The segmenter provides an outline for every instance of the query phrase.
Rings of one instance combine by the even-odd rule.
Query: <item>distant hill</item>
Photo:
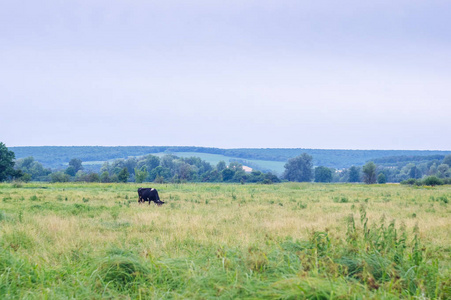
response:
[[[451,151],[400,150],[337,150],[290,148],[244,148],[228,149],[201,147],[155,146],[121,146],[113,147],[91,146],[35,146],[33,147],[9,147],[15,154],[17,159],[32,156],[46,167],[54,169],[65,168],[71,158],[80,158],[86,166],[99,167],[103,162],[121,158],[125,158],[150,154],[161,155],[168,153],[181,156],[198,156],[214,164],[219,160],[248,162],[254,168],[265,170],[271,170],[281,173],[284,163],[289,159],[305,152],[313,157],[314,166],[325,166],[338,169],[347,168],[353,165],[360,166],[371,160],[392,156],[391,161],[396,159],[392,157],[417,157],[437,155],[441,157],[451,153]]]
[[[441,162],[445,157],[445,155],[418,155],[412,156],[403,155],[399,156],[391,156],[374,159],[373,162],[378,165],[383,166],[388,166],[392,167],[393,166],[400,167],[406,165],[410,163],[413,163],[417,165],[423,163],[432,162],[436,161]]]

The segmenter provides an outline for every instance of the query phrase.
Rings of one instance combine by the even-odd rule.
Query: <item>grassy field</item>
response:
[[[275,185],[173,184],[151,185],[159,190],[160,196],[167,203],[162,206],[137,204],[136,184],[0,184],[0,295],[2,299],[152,299],[165,298],[188,299],[244,298],[293,299],[451,299],[451,186],[427,188],[394,185],[344,185],[287,183]]]

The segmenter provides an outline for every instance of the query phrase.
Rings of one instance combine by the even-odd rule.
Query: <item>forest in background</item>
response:
[[[32,156],[36,160],[43,164],[45,168],[60,169],[67,167],[68,162],[73,158],[77,158],[85,162],[101,162],[160,153],[164,153],[177,155],[178,152],[189,152],[215,154],[221,155],[229,157],[233,161],[240,159],[242,163],[246,160],[259,160],[281,162],[285,162],[290,159],[305,153],[313,157],[313,165],[318,166],[326,166],[330,168],[339,169],[348,168],[352,166],[362,166],[369,161],[376,161],[376,159],[392,157],[392,165],[397,164],[402,161],[409,161],[413,160],[417,157],[431,156],[436,155],[435,159],[442,160],[446,155],[451,154],[451,151],[425,150],[356,150],[322,149],[284,148],[247,148],[227,149],[203,147],[179,146],[118,146],[114,147],[92,146],[31,146],[29,147],[9,147],[9,149],[15,153],[16,159],[24,158]],[[399,162],[397,157],[403,157]],[[385,165],[389,161],[383,161]]]
[[[14,161],[9,160],[16,171],[10,170],[9,175],[4,175],[5,179],[19,179],[23,181],[44,181],[61,182],[74,181],[97,182],[219,182],[259,183],[274,183],[282,180],[304,182],[364,182],[369,184],[406,181],[410,184],[422,184],[426,182],[433,184],[448,183],[451,177],[451,153],[445,151],[349,150],[309,150],[332,154],[328,160],[343,161],[356,161],[369,153],[385,154],[390,153],[406,153],[411,155],[395,155],[369,159],[362,165],[357,163],[344,168],[335,168],[328,164],[318,165],[318,159],[308,153],[308,149],[297,149],[306,151],[283,162],[276,162],[283,167],[282,172],[274,172],[270,169],[261,168],[261,163],[271,163],[270,159],[265,161],[257,158],[274,159],[286,155],[295,149],[254,149],[256,153],[249,152],[252,149],[225,149],[194,147],[150,147],[158,153],[132,156],[127,154],[143,154],[147,147],[26,147],[16,148],[12,146],[10,151],[2,144],[4,153],[14,157]],[[245,158],[230,157],[223,154],[244,156]],[[433,181],[423,181],[432,176]],[[54,164],[49,168],[48,161]],[[117,158],[117,156],[126,156],[126,158]],[[217,153],[206,153],[201,150]],[[250,166],[253,170],[243,167]],[[213,164],[211,158],[216,159]],[[13,150],[19,151],[17,155]],[[116,156],[115,160],[110,158]]]

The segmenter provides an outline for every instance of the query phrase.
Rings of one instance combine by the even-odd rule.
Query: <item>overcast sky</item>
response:
[[[9,146],[60,145],[179,145],[229,148],[240,147],[281,147],[343,149],[424,149],[451,150],[451,1],[417,0],[267,1],[226,0],[218,1],[96,1],[29,1],[5,0],[0,2],[0,141]]]

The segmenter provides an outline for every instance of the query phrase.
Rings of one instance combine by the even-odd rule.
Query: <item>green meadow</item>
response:
[[[451,186],[417,187],[394,185],[375,185],[287,183],[272,185],[194,184],[148,184],[158,189],[161,199],[167,203],[161,206],[138,204],[137,188],[144,184],[89,184],[1,183],[0,189],[0,299],[307,299],[451,299]]]

